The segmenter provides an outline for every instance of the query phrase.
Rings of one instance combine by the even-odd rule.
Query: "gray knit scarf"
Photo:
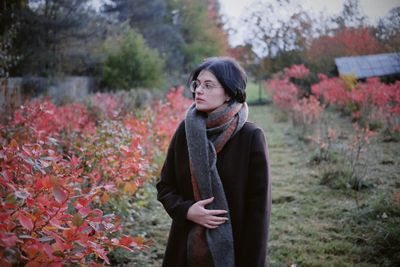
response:
[[[217,153],[222,150],[227,141],[239,131],[247,120],[248,112],[248,108],[246,103],[230,102],[224,104],[209,114],[197,110],[194,103],[188,110],[186,116],[185,127],[190,163],[190,168],[195,201],[214,197],[213,203],[207,205],[207,209],[214,209],[227,210],[229,220],[224,223],[215,229],[209,229],[197,224],[191,229],[188,238],[188,264],[192,267],[205,266],[224,267],[234,267],[235,261],[232,227],[230,221],[229,209],[223,186],[216,166],[217,158]]]

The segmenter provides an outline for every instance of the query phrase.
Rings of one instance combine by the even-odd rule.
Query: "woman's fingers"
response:
[[[228,218],[224,217],[214,216],[212,216],[208,218],[209,221],[218,222],[222,222],[222,223],[228,220]]]
[[[207,228],[214,229],[224,223],[229,219],[225,217],[217,216],[220,215],[226,214],[229,213],[225,210],[209,210],[205,208],[206,205],[214,201],[214,197],[198,201],[190,207],[188,211],[187,218],[198,224],[202,225]]]
[[[214,229],[218,227],[219,226],[214,226],[210,224],[204,224],[203,226],[210,229]]]
[[[219,220],[209,221],[206,223],[213,225],[217,225],[217,226],[222,224],[226,222],[228,220],[223,219],[225,220]]]
[[[209,215],[220,215],[228,213],[226,210],[207,210]]]
[[[216,228],[227,221],[228,219],[228,218],[213,216],[209,218],[208,218],[207,222],[204,223],[203,226],[211,229],[215,229]]]
[[[226,220],[222,220],[224,221],[209,221],[202,226],[212,229],[215,229],[216,228],[222,224],[225,223]]]
[[[212,197],[210,198],[198,201],[197,203],[204,207],[206,205],[212,202],[213,202],[214,198],[215,197]]]

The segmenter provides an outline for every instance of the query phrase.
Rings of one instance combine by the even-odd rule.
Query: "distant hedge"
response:
[[[104,86],[110,89],[117,90],[127,90],[133,88],[150,88],[159,87],[164,80],[163,71],[164,61],[157,51],[150,48],[147,45],[141,34],[131,29],[122,35],[114,39],[110,39],[106,41],[105,50],[106,58],[102,65],[103,83]]]

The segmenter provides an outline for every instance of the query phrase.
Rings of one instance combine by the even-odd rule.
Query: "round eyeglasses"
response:
[[[197,80],[193,80],[190,84],[189,88],[192,93],[195,93],[197,89],[201,87],[206,91],[210,91],[214,89],[215,88],[222,88],[222,86],[218,86],[208,81],[201,83],[201,82]]]

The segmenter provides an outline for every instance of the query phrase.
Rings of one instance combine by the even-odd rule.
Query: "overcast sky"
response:
[[[221,4],[221,13],[225,15],[231,21],[230,25],[234,26],[238,32],[234,35],[230,37],[230,41],[233,46],[243,42],[240,29],[240,25],[244,25],[240,21],[240,16],[254,0],[218,0]],[[400,5],[400,0],[359,0],[360,10],[367,15],[372,23],[376,23],[379,18],[383,17],[393,8]],[[307,11],[316,15],[322,11],[327,15],[338,14],[342,9],[344,0],[298,0],[297,2],[301,4]],[[264,2],[271,2],[275,0],[261,0]]]

